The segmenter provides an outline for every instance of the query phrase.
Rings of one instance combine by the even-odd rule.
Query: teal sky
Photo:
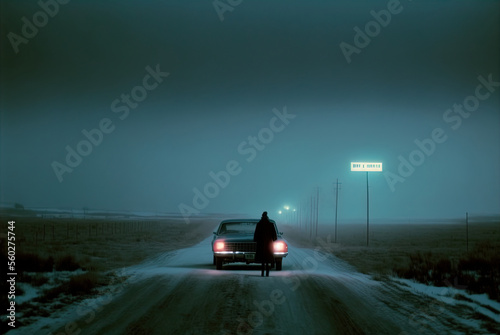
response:
[[[370,173],[371,216],[377,218],[462,217],[463,213],[500,214],[500,144],[499,1],[401,1],[388,23],[347,61],[339,45],[344,42],[355,47],[356,30],[375,20],[373,14],[387,9],[387,1],[245,1],[219,16],[211,1],[71,1],[60,7],[28,42],[13,47],[12,33],[22,37],[23,24],[42,10],[36,1],[5,1],[1,2],[0,141],[0,201],[6,205],[19,202],[29,207],[91,208],[178,212],[183,204],[201,212],[247,213],[256,217],[264,210],[275,213],[282,205],[303,206],[319,185],[321,219],[330,220],[334,212],[333,183],[337,177],[342,183],[340,210],[342,218],[364,218],[366,213],[366,174],[349,171],[351,161],[382,161],[384,173]],[[81,131],[91,131],[107,118],[111,129],[74,168],[66,162],[67,146],[76,151],[80,141],[89,141]],[[430,155],[414,153],[414,171],[404,178],[399,172],[402,158],[408,161],[415,150],[423,151],[414,142],[429,139],[437,128],[443,130]],[[213,181],[210,173],[227,169],[227,163],[235,161],[240,169],[210,198],[203,189]],[[206,205],[195,208],[195,188],[207,197]],[[134,94],[144,100],[127,105],[122,96]],[[156,82],[148,68],[170,73]],[[273,109],[283,114],[285,106],[290,118],[282,124]],[[468,104],[471,111],[453,112],[454,104]],[[61,174],[53,166],[72,168]],[[258,138],[258,146],[252,146],[249,136]],[[271,122],[282,130],[269,132]],[[475,98],[477,86],[483,99]]]

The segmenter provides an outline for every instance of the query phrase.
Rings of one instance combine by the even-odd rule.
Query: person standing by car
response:
[[[257,245],[255,258],[257,262],[262,263],[261,276],[264,276],[264,271],[266,271],[266,276],[269,276],[270,267],[269,263],[271,263],[271,267],[274,267],[274,253],[273,242],[277,240],[277,236],[276,231],[273,224],[269,220],[267,212],[263,212],[261,219],[257,224],[254,234],[254,241]]]

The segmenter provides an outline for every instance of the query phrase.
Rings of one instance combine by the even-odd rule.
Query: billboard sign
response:
[[[351,171],[356,171],[375,172],[382,172],[382,163],[380,162],[351,162]]]

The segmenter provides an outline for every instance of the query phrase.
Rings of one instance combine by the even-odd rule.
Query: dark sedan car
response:
[[[253,238],[258,219],[234,219],[232,220],[225,220],[220,223],[218,229],[214,232],[214,236],[212,241],[213,259],[217,270],[222,269],[223,264],[228,263],[242,262],[247,264],[256,263],[255,259],[256,245]],[[274,243],[274,254],[276,270],[282,270],[282,259],[288,255],[288,246],[286,242],[282,237],[282,233],[278,231],[276,224],[274,220],[270,220],[276,231],[278,238]]]

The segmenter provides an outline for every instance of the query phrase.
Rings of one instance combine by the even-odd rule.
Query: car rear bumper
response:
[[[214,252],[214,256],[218,258],[222,258],[227,262],[238,262],[255,263],[255,252],[249,252],[227,251],[221,251],[219,252]],[[283,258],[287,256],[289,252],[277,252],[273,254],[275,258]]]

